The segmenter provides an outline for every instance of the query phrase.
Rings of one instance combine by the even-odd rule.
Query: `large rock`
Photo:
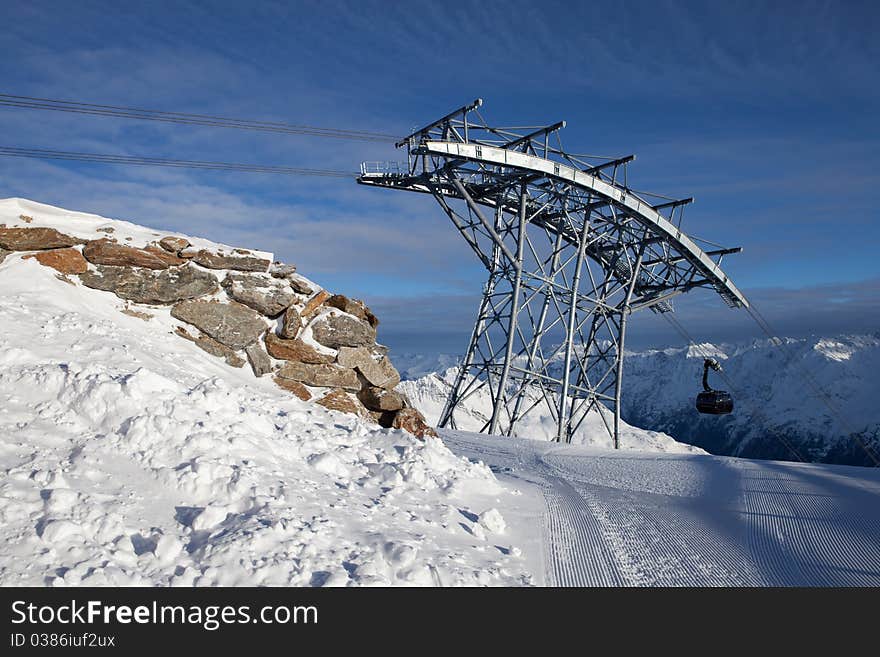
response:
[[[309,390],[301,383],[292,379],[287,379],[277,376],[272,379],[278,386],[290,392],[299,398],[304,401],[309,401],[312,396]]]
[[[125,267],[105,266],[98,266],[96,272],[86,272],[80,275],[80,279],[87,287],[107,291],[111,291],[121,298],[139,303],[152,304],[169,304],[214,293],[219,288],[217,279],[211,274],[189,265],[163,270],[135,269]]]
[[[276,261],[271,264],[269,268],[269,272],[273,277],[280,278],[288,278],[296,273],[296,265],[283,263],[283,262]]]
[[[297,337],[302,326],[301,315],[296,306],[290,306],[285,311],[281,319],[279,330],[281,337],[288,339],[293,339]]]
[[[312,334],[315,340],[325,346],[336,349],[344,346],[353,347],[367,346],[376,342],[376,330],[364,321],[343,313],[330,313],[321,317],[311,324]]]
[[[396,387],[400,382],[400,375],[389,359],[384,357],[378,360],[371,359],[361,364],[357,367],[358,372],[372,385],[379,388],[392,389]]]
[[[180,237],[169,236],[162,238],[159,242],[159,246],[165,250],[176,255],[181,251],[189,247],[190,243],[187,239]]]
[[[341,366],[352,369],[356,368],[362,364],[372,359],[370,350],[365,347],[340,347],[337,353],[336,362]]]
[[[417,410],[413,408],[403,408],[393,414],[390,424],[391,428],[400,429],[404,430],[419,438],[432,437],[437,437],[436,431],[427,424],[423,415]]]
[[[194,261],[201,266],[212,269],[228,269],[240,271],[257,272],[266,272],[271,264],[269,259],[263,259],[250,255],[245,255],[214,253],[204,249],[198,251],[193,257]]]
[[[311,317],[331,295],[325,290],[321,290],[307,301],[301,313],[302,317],[307,318]]]
[[[244,359],[232,349],[220,343],[209,336],[204,334],[194,337],[181,327],[177,327],[177,333],[182,337],[193,342],[203,350],[211,355],[224,358],[227,364],[236,368],[241,368],[244,364]]]
[[[327,409],[356,415],[366,418],[372,419],[366,408],[361,404],[359,400],[343,389],[337,388],[328,392],[320,399],[316,403],[323,406]]]
[[[310,295],[314,293],[314,291],[304,278],[296,274],[291,274],[286,277],[288,280],[291,286],[297,293],[305,295]]]
[[[340,388],[356,392],[360,389],[361,385],[355,370],[346,369],[334,364],[311,364],[294,361],[288,361],[276,372],[277,376],[287,379],[291,379],[310,386]]]
[[[356,299],[352,299],[340,294],[335,294],[328,298],[324,303],[324,305],[336,308],[354,316],[367,322],[375,329],[379,323],[378,319],[362,301]]]
[[[248,346],[245,351],[247,358],[256,377],[261,377],[266,374],[271,373],[272,369],[272,361],[258,340]]]
[[[41,251],[35,254],[23,256],[23,259],[29,259],[34,258],[41,264],[45,266],[50,267],[63,274],[81,274],[88,271],[88,264],[80,252],[73,248],[64,248]]]
[[[0,228],[0,248],[12,251],[26,251],[65,248],[83,244],[88,241],[61,233],[54,228],[36,227],[26,228]]]
[[[264,315],[274,317],[285,311],[296,299],[296,294],[285,281],[265,276],[242,274],[228,274],[222,285],[232,298],[250,307]]]
[[[157,270],[166,269],[173,264],[182,264],[183,261],[159,249],[155,249],[150,251],[119,244],[106,239],[89,241],[83,248],[83,255],[90,262],[97,265],[133,267],[139,267]],[[174,258],[174,262],[168,260]]]
[[[400,382],[400,375],[389,359],[381,355],[373,354],[374,345],[369,348],[363,347],[339,347],[336,362],[341,366],[349,368],[355,368],[364,379],[367,385],[390,390],[396,387]]]
[[[186,300],[172,306],[171,315],[177,319],[191,324],[221,343],[235,350],[244,349],[258,339],[266,329],[266,323],[260,315],[251,309],[237,302],[225,303],[202,300]]]
[[[406,406],[404,396],[395,391],[371,386],[366,386],[359,391],[357,395],[362,404],[369,409],[376,411],[398,411]]]
[[[312,364],[328,364],[333,362],[334,358],[332,355],[324,354],[320,353],[313,347],[301,340],[297,339],[284,339],[270,332],[266,336],[266,346],[267,350],[272,357],[281,360],[286,360],[295,361]]]

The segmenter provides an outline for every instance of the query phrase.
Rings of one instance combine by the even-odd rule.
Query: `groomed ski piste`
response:
[[[599,418],[592,418],[577,445],[449,431],[426,441],[300,400],[244,369],[234,369],[172,333],[176,324],[167,307],[142,307],[58,277],[53,270],[13,252],[0,265],[0,585],[179,585],[361,586],[366,585],[476,586],[572,586],[879,585],[880,577],[880,470],[868,468],[759,461],[711,456],[660,433],[625,426],[622,451],[611,450]],[[32,226],[48,226],[87,239],[98,239],[112,227],[117,238],[138,247],[169,233],[17,199],[0,200],[0,223],[15,227],[26,214]],[[431,422],[443,402],[443,385],[406,391]],[[534,424],[536,439],[545,436],[540,418]],[[485,410],[473,408],[475,422]]]

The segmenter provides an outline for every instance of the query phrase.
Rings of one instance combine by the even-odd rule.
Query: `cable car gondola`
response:
[[[698,394],[695,405],[698,411],[703,414],[719,415],[728,414],[733,410],[733,401],[731,396],[727,391],[715,390],[710,387],[708,383],[708,374],[709,368],[719,372],[721,371],[721,366],[718,361],[712,358],[705,358],[702,382],[704,390]]]

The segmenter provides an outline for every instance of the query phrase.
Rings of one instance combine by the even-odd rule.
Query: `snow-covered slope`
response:
[[[404,380],[397,386],[425,416],[430,423],[434,424],[438,422],[457,371],[456,366],[412,380]],[[640,429],[622,422],[620,440],[621,448],[629,450],[686,453],[704,453],[700,448],[678,442],[664,433]],[[484,388],[466,399],[463,411],[457,412],[456,419],[459,429],[467,431],[480,431],[491,415],[492,403],[488,389]],[[515,435],[536,440],[554,440],[556,433],[556,426],[547,404],[540,404],[516,424]],[[573,437],[574,444],[613,448],[613,442],[601,417],[595,411],[590,413]],[[612,421],[611,412],[605,411],[607,423]],[[410,371],[413,367],[407,366],[404,371]]]
[[[403,431],[388,429],[299,400],[245,368],[237,370],[173,334],[176,324],[167,306],[133,308],[110,293],[90,289],[14,252],[0,264],[0,585],[329,585],[411,584],[422,585],[529,584],[532,568],[515,545],[517,531],[500,523],[492,507],[509,505],[512,492],[500,486],[488,467],[454,456],[439,439],[420,440]],[[111,229],[118,240],[141,246],[157,237],[155,232],[130,224],[14,199],[0,201],[0,224],[19,225],[26,214],[29,226],[48,226],[91,240]],[[207,241],[187,238],[199,247],[216,248]]]

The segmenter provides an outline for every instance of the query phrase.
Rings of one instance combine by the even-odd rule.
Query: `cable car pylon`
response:
[[[628,183],[627,168],[635,156],[613,158],[573,154],[563,150],[559,136],[565,121],[543,126],[509,128],[487,124],[480,114],[480,98],[424,126],[395,144],[407,152],[406,163],[363,163],[359,184],[431,194],[488,272],[470,343],[438,425],[453,428],[467,398],[487,389],[492,399],[492,413],[480,431],[514,436],[518,422],[537,408],[549,412],[555,424],[557,441],[568,443],[591,411],[597,411],[615,444],[619,448],[622,371],[628,317],[637,310],[671,313],[673,297],[696,288],[713,288],[730,308],[748,307],[748,301],[720,267],[723,256],[741,251],[740,247],[704,250],[681,229],[682,211],[693,199],[675,200],[633,190]]]

